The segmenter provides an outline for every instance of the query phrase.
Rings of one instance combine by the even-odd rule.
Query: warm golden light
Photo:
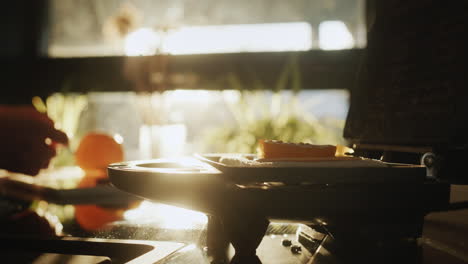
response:
[[[228,53],[235,52],[285,51],[301,51],[311,49],[312,40],[311,27],[309,23],[303,22],[298,22],[294,23],[279,23],[257,24],[232,25],[184,27],[169,34],[163,48],[169,53],[174,54]]]
[[[161,33],[148,28],[141,28],[127,35],[125,39],[125,54],[129,56],[148,55],[154,55],[159,47],[159,52],[177,55],[178,54],[230,53],[237,52],[255,52],[278,51],[302,51],[309,50],[312,45],[312,29],[309,23],[305,22],[295,22],[293,23],[275,23],[232,25],[204,26],[187,26]]]
[[[177,124],[153,125],[145,125],[140,128],[140,154],[142,159],[149,159],[162,157],[167,158],[172,158],[184,156],[184,153],[187,135],[187,129],[185,125],[181,123]]]
[[[128,221],[140,224],[149,223],[153,223],[161,228],[172,229],[193,229],[199,227],[205,226],[207,222],[207,216],[199,212],[189,210],[168,205],[143,201],[139,207],[135,209],[127,211],[124,215],[124,219]]]

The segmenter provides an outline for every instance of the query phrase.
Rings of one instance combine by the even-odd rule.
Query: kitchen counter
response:
[[[90,234],[70,229],[68,235],[78,237],[86,237],[94,239],[119,239],[137,241],[151,241],[183,243],[185,248],[159,263],[170,264],[193,263],[201,264],[211,263],[206,251],[206,221],[201,213],[192,212],[189,214],[202,221],[195,225],[177,227],[179,221],[191,217],[174,209],[163,206],[167,210],[150,213],[152,210],[144,212],[141,217],[110,224],[111,230]],[[423,235],[420,241],[423,246],[423,264],[440,263],[451,264],[468,263],[468,225],[468,210],[432,213],[426,216]],[[290,239],[293,244],[297,244],[296,237],[297,224],[274,223],[270,225],[260,245],[257,250],[257,254],[264,264],[308,264],[312,253],[303,248],[301,252],[293,253],[290,247],[282,246],[282,239]],[[461,186],[453,185],[451,189],[451,202],[468,201],[468,186]],[[161,222],[161,217],[170,213],[173,217]],[[233,249],[231,248],[228,255],[233,256]],[[57,256],[48,255],[49,258]],[[168,223],[172,227],[167,227]]]
[[[423,231],[423,235],[419,242],[422,249],[422,258],[420,263],[429,264],[438,263],[453,264],[468,263],[468,209],[454,211],[430,213],[426,216]],[[257,254],[264,264],[304,264],[309,263],[312,253],[303,248],[301,253],[292,253],[290,247],[282,246],[282,239],[290,239],[293,244],[297,244],[295,232],[297,225],[277,224],[275,228],[273,223],[268,229],[266,234],[257,250]],[[203,238],[198,240],[199,246],[194,246],[180,254],[176,255],[162,263],[168,264],[191,263],[210,263],[210,259],[206,256],[206,252],[203,248],[204,241]],[[468,186],[453,185],[451,188],[451,202],[468,201]],[[202,237],[207,234],[202,232],[200,235]],[[232,247],[229,254],[233,255]],[[277,232],[282,229],[284,232]]]

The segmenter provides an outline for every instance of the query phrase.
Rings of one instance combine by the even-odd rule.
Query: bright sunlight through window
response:
[[[259,24],[233,25],[211,26],[197,26],[183,27],[163,33],[154,31],[148,28],[142,28],[128,34],[125,40],[125,52],[126,56],[153,55],[159,50],[162,52],[176,55],[184,54],[222,53],[245,52],[303,51],[311,49],[312,43],[312,28],[307,22],[299,22],[297,23],[281,23]]]
[[[354,45],[354,40],[352,35],[343,21],[325,21],[319,24],[319,45],[320,49],[326,50],[330,50],[351,49]]]

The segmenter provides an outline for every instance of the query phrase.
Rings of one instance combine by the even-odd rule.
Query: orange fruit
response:
[[[112,163],[124,161],[124,154],[122,146],[109,135],[101,133],[92,132],[87,134],[80,142],[75,153],[76,164],[83,169],[86,173],[84,177],[78,185],[78,188],[90,188],[100,184],[99,182],[108,178],[106,171],[107,166]],[[126,208],[105,208],[95,205],[75,205],[75,219],[82,229],[89,231],[95,231],[102,228],[107,224],[121,219]]]
[[[75,219],[82,229],[89,231],[94,231],[98,230],[102,228],[107,224],[121,219],[123,214],[123,209],[112,208],[105,208],[95,205],[89,204],[91,205],[85,204],[87,205],[75,205]],[[78,188],[90,188],[95,186],[99,184],[98,181],[103,179],[107,179],[107,175],[105,173],[99,174],[94,173],[93,175],[86,174],[82,180],[78,183]]]
[[[84,136],[81,140],[75,153],[76,164],[84,170],[105,170],[110,163],[120,162],[124,160],[124,152],[122,147],[114,138],[107,134],[101,133],[91,132]]]

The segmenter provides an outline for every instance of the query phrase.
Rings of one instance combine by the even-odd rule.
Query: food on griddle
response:
[[[297,167],[321,167],[325,168],[336,167],[346,168],[357,167],[383,167],[388,165],[379,161],[350,155],[354,149],[339,145],[317,145],[305,143],[288,143],[280,141],[270,140],[259,140],[258,155],[244,154],[225,154],[220,156],[218,162],[225,166],[232,167],[261,168],[275,168],[286,167],[290,168]]]
[[[288,143],[280,141],[272,140],[260,140],[258,149],[259,153],[259,158],[264,159],[293,159],[316,158],[331,158],[335,157],[337,147],[332,145],[317,145],[306,143]]]

